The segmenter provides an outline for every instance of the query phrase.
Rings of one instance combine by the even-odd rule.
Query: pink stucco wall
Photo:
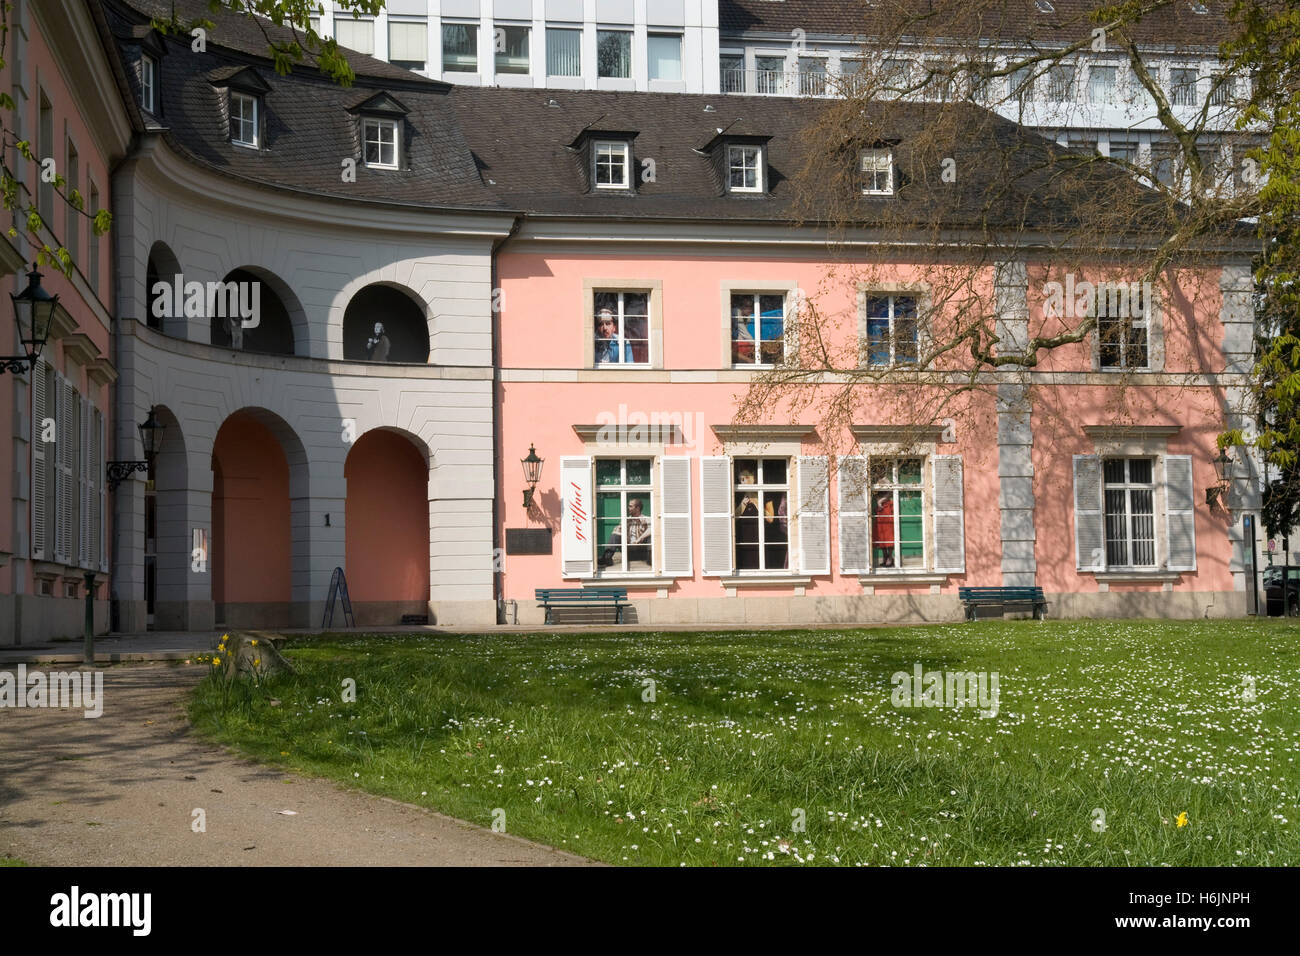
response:
[[[502,528],[549,526],[555,530],[554,555],[506,557],[503,595],[526,600],[534,588],[564,586],[560,550],[560,457],[595,454],[573,429],[636,413],[682,416],[685,443],[664,447],[664,455],[690,455],[692,462],[694,576],[677,580],[669,596],[719,597],[718,580],[701,574],[700,457],[724,453],[710,426],[731,424],[746,386],[727,369],[718,381],[703,381],[723,367],[722,285],[789,281],[814,300],[830,350],[856,347],[858,283],[866,276],[902,283],[919,279],[923,268],[842,265],[806,258],[721,255],[713,252],[666,255],[651,249],[620,256],[505,251],[500,258],[502,368],[554,370],[541,381],[506,381],[502,387],[502,457],[498,462]],[[1095,451],[1082,426],[1120,423],[1181,425],[1166,450],[1194,456],[1198,572],[1184,573],[1176,589],[1231,590],[1225,520],[1204,508],[1203,489],[1211,483],[1214,437],[1223,429],[1222,391],[1193,379],[1179,385],[1136,384],[1119,375],[1092,386],[1081,381],[1035,386],[1033,401],[1036,547],[1039,583],[1049,591],[1097,591],[1095,576],[1075,571],[1072,456]],[[938,444],[936,453],[962,455],[964,470],[966,573],[949,577],[943,593],[954,593],[958,585],[1000,585],[1002,580],[996,411],[991,388],[973,392],[936,414],[936,393],[919,387],[859,386],[854,424],[906,424],[954,418],[955,442]],[[582,373],[585,337],[591,335],[584,281],[628,279],[662,282],[664,371],[704,373],[663,382],[664,372],[619,370]],[[1167,373],[1223,368],[1218,273],[1211,270],[1199,278],[1181,273],[1161,295]],[[806,456],[856,452],[847,429],[826,433],[824,410],[813,405],[795,410],[776,401],[764,409],[765,423],[818,425],[801,447]],[[862,594],[857,574],[839,575],[836,484],[830,488],[832,574],[813,577],[807,595]],[[532,443],[547,462],[537,495],[541,516],[526,516],[517,491],[523,480],[519,462]],[[1092,368],[1090,346],[1082,343],[1045,356],[1039,372],[1087,372]],[[1030,279],[1031,328],[1048,334],[1056,320],[1042,316],[1041,273]],[[890,592],[929,593],[929,584],[889,584]],[[745,595],[790,595],[790,587],[746,590]],[[1114,584],[1112,591],[1160,586]],[[981,294],[991,295],[992,273],[980,288]]]

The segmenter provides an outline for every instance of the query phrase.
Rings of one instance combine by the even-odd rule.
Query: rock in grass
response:
[[[225,650],[217,649],[224,675],[228,679],[238,676],[254,676],[262,678],[282,673],[296,673],[293,667],[276,649],[274,641],[282,639],[279,635],[269,635],[263,632],[231,631],[224,635],[221,642]]]

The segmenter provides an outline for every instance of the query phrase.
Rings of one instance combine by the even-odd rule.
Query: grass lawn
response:
[[[21,860],[16,858],[4,857],[0,857],[0,867],[26,867],[28,864]]]
[[[489,827],[501,809],[507,831],[617,864],[1173,865],[1294,864],[1300,861],[1300,649],[1300,627],[1287,621],[1005,622],[846,631],[493,635],[437,638],[341,636],[284,645],[300,672],[257,690],[238,684],[226,709],[213,681],[203,682],[191,702],[190,716],[200,731],[264,761],[431,808]],[[930,670],[998,672],[997,716],[985,717],[974,707],[894,707],[891,674]],[[340,701],[346,678],[356,680],[356,703]]]

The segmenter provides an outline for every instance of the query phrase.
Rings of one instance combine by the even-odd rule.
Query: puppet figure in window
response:
[[[753,328],[754,324],[754,317],[751,311],[748,316],[740,306],[733,306],[732,313],[733,364],[753,363],[755,361]]]
[[[618,333],[618,320],[610,308],[601,308],[596,319],[595,360],[596,364],[607,363],[634,362],[631,342],[622,343],[623,356],[620,360],[620,337]]]
[[[627,505],[628,511],[623,524],[612,531],[609,540],[598,561],[598,566],[607,567],[613,564],[623,542],[627,541],[628,565],[637,564],[647,567],[651,567],[651,523],[643,513],[643,501],[639,498],[630,498]]]
[[[226,328],[230,337],[231,347],[236,350],[242,350],[243,346],[243,320],[241,316],[237,314],[226,318]]]
[[[892,495],[885,493],[877,496],[872,530],[878,565],[882,567],[895,567],[893,505]]]
[[[388,360],[390,348],[390,342],[382,323],[375,322],[373,335],[367,340],[366,347],[368,361],[377,362],[383,362]]]

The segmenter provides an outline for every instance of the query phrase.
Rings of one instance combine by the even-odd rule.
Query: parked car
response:
[[[1300,567],[1292,566],[1273,566],[1265,569],[1263,575],[1263,583],[1265,591],[1267,612],[1268,616],[1281,616],[1300,617]]]

